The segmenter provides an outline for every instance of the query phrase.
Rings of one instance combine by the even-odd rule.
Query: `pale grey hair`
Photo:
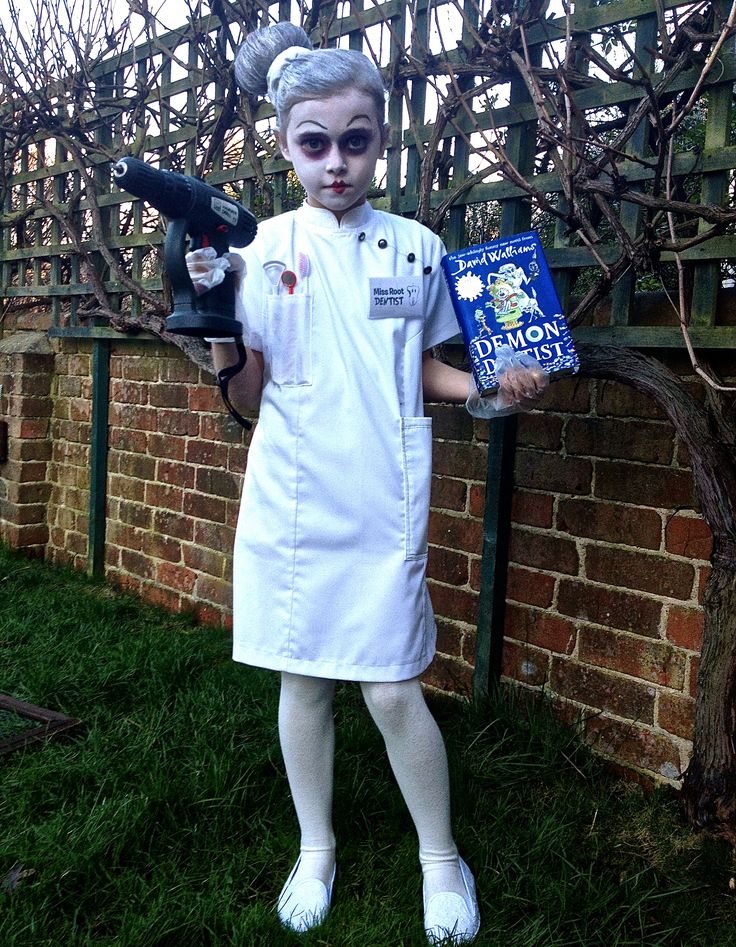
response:
[[[275,110],[277,122],[281,132],[285,131],[291,109],[296,103],[310,99],[330,97],[349,87],[356,88],[370,96],[374,101],[378,123],[381,128],[385,122],[386,90],[379,71],[367,56],[356,50],[334,48],[314,50],[312,55],[298,58],[287,63],[278,78],[269,86],[267,80],[268,70],[277,55],[293,45],[313,49],[305,30],[286,21],[271,26],[258,29],[248,34],[238,52],[235,63],[235,78],[239,87],[250,95],[268,95]]]

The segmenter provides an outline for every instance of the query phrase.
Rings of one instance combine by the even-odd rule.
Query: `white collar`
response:
[[[324,208],[317,208],[305,203],[298,209],[297,213],[306,225],[332,231],[350,231],[363,229],[369,225],[375,217],[376,212],[369,203],[366,201],[345,213],[339,222],[332,212]]]

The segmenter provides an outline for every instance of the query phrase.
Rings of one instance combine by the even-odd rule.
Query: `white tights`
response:
[[[464,892],[450,821],[450,799],[447,757],[440,731],[425,702],[418,679],[393,683],[360,683],[367,707],[385,742],[391,766],[418,833],[422,868],[427,895],[442,891]],[[327,884],[335,864],[335,839],[332,823],[334,724],[332,709],[335,681],[292,674],[283,672],[279,710],[279,734],[289,784],[301,831],[301,860],[299,874],[306,878],[318,878]]]

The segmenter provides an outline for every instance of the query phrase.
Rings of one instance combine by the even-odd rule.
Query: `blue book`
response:
[[[534,232],[527,232],[447,253],[441,263],[478,389],[483,394],[494,392],[499,387],[495,372],[495,350],[502,345],[508,345],[514,350],[532,355],[552,378],[577,372],[579,363],[538,235]]]

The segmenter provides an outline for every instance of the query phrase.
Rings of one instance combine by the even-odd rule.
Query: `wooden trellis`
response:
[[[205,170],[210,182],[228,187],[247,204],[258,207],[265,180],[273,191],[267,213],[279,213],[288,199],[287,163],[250,144],[242,108],[229,112],[234,99],[209,65],[212,47],[231,60],[243,31],[241,25],[211,16],[120,54],[97,67],[88,93],[92,148],[49,138],[6,147],[6,182],[0,238],[0,295],[8,302],[32,298],[50,307],[57,332],[73,332],[94,323],[79,317],[94,274],[115,305],[135,318],[144,303],[112,272],[99,240],[133,283],[156,293],[162,288],[158,253],[163,235],[155,217],[111,184],[111,160],[131,152],[188,174]],[[402,68],[407,54],[426,59],[440,54],[439,32],[447,47],[450,34],[472,46],[492,12],[490,0],[467,0],[461,10],[457,3],[426,0],[413,5],[374,1],[321,5],[312,31],[315,42],[360,47],[378,59],[393,87],[389,107],[391,141],[377,203],[402,214],[432,218],[451,249],[465,243],[469,208],[484,208],[505,233],[533,223],[522,189],[497,174],[477,175],[485,161],[483,139],[496,139],[537,190],[556,202],[564,201],[558,176],[544,159],[538,116],[528,91],[518,76],[495,86],[495,104],[479,77],[463,76],[461,51],[449,50],[444,59],[456,68],[461,89],[482,89],[436,131],[449,80],[438,73],[422,76]],[[578,0],[570,18],[545,12],[525,25],[524,40],[530,62],[544,66],[551,47],[571,35],[590,45],[600,45],[617,30],[635,46],[636,62],[623,68],[620,82],[599,74],[585,64],[574,93],[575,104],[585,115],[600,114],[600,122],[631,113],[647,93],[624,76],[652,67],[661,44],[661,17],[683,15],[694,5],[654,0],[622,0],[601,4]],[[705,134],[674,153],[673,179],[687,182],[691,198],[711,203],[730,202],[736,153],[732,139],[731,110],[736,63],[728,43],[703,88],[700,120]],[[681,254],[681,260],[692,268],[691,323],[696,344],[730,348],[736,330],[720,320],[718,301],[727,261],[736,257],[736,235],[724,233]],[[637,276],[628,272],[616,285],[608,318],[583,333],[636,345],[680,345],[677,325],[648,325],[632,305]],[[565,302],[586,268],[612,262],[621,250],[615,238],[597,247],[597,256],[559,224],[544,229],[548,256]],[[646,192],[655,173],[646,163],[646,128],[639,127],[617,167],[618,175]],[[643,206],[622,201],[619,219],[633,237],[642,225]],[[263,6],[256,20],[299,19],[299,11],[284,2]],[[700,71],[697,63],[677,75],[669,91],[674,95],[692,88]],[[264,102],[253,117],[254,127],[265,130],[271,110]],[[132,93],[143,82],[151,91],[143,102]],[[216,126],[224,117],[229,130],[219,139]],[[129,113],[119,103],[128,98],[133,104]],[[436,149],[428,165],[426,149]]]

